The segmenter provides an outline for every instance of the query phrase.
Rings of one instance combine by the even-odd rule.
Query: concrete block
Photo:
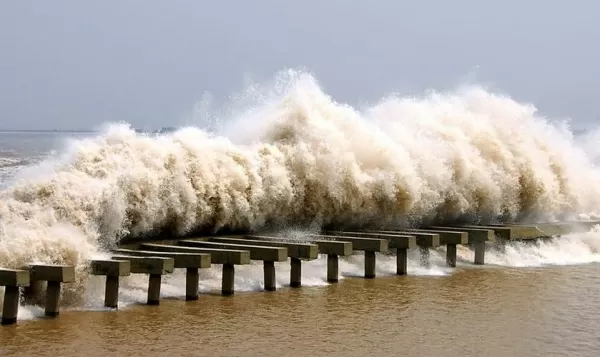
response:
[[[348,241],[319,240],[315,240],[311,242],[317,245],[321,254],[343,256],[347,256],[351,255],[353,250],[352,243]]]
[[[109,276],[116,277],[129,276],[131,269],[131,265],[129,260],[93,260],[90,262],[91,270],[91,274],[94,275]]]
[[[439,236],[440,245],[453,244],[459,244],[463,245],[468,244],[468,233],[463,231],[458,231],[435,229],[419,229],[414,232],[418,232],[438,234]]]
[[[178,245],[190,247],[202,248],[225,249],[229,249],[246,250],[250,252],[250,260],[256,260],[278,262],[287,261],[288,252],[286,247],[272,247],[260,246],[249,244],[236,244],[206,241],[196,240],[182,240],[178,241]]]
[[[54,265],[33,264],[29,266],[30,273],[30,277],[31,281],[43,281],[64,283],[75,282],[75,270],[73,266]]]
[[[161,275],[173,273],[174,269],[174,259],[165,257],[146,257],[122,255],[116,255],[111,258],[114,260],[128,260],[130,263],[130,272],[136,274],[142,274]]]
[[[263,246],[286,247],[288,250],[288,257],[306,260],[314,260],[318,258],[319,250],[317,244],[308,243],[290,242],[279,240],[274,241],[273,237],[249,235],[244,238],[233,238],[225,237],[211,238],[210,241],[228,243],[244,244],[239,242],[245,242],[245,244],[249,244]]]
[[[117,254],[123,254],[133,256],[143,256],[147,257],[154,256],[172,258],[174,259],[174,268],[178,269],[197,268],[202,269],[211,267],[211,256],[207,253],[193,253],[171,252],[149,251],[130,249],[124,249],[113,249],[113,252]]]
[[[211,258],[211,263],[216,264],[230,264],[239,265],[250,264],[250,252],[246,250],[230,250],[222,249],[202,248],[178,246],[173,245],[144,243],[140,245],[141,250],[157,251],[164,252],[196,253],[201,253],[210,254]]]
[[[466,232],[468,235],[468,244],[479,242],[494,241],[495,239],[493,230],[489,229],[477,228],[479,229],[471,228],[467,228],[439,226],[431,226],[425,228],[429,229],[433,229],[451,231],[457,231]]]
[[[381,238],[373,238],[359,237],[348,235],[344,235],[345,232],[336,232],[336,234],[310,235],[311,237],[322,238],[344,241],[352,242],[352,249],[356,251],[387,252],[388,248],[388,240]]]
[[[375,233],[394,234],[406,235],[415,236],[416,240],[416,246],[424,248],[430,248],[437,247],[441,244],[440,242],[440,238],[439,234],[435,233],[418,231],[414,230],[395,230],[391,231],[375,231]]]
[[[29,286],[30,282],[30,272],[26,270],[20,270],[6,269],[0,268],[0,286],[15,286],[13,287]]]

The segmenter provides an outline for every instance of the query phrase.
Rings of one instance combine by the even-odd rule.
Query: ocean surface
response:
[[[408,276],[395,276],[395,256],[378,255],[376,280],[361,279],[363,258],[359,255],[340,261],[343,277],[337,285],[326,283],[326,257],[303,264],[303,288],[289,289],[289,263],[277,263],[278,292],[262,292],[262,265],[256,264],[236,269],[236,296],[219,297],[220,266],[201,272],[201,296],[197,302],[184,302],[185,280],[182,271],[164,278],[161,306],[145,306],[147,278],[133,275],[122,281],[119,311],[103,309],[103,279],[86,275],[82,269],[87,259],[107,256],[105,250],[124,237],[148,234],[160,230],[176,235],[196,230],[249,229],[278,225],[294,232],[327,226],[400,226],[415,222],[523,222],[600,218],[599,134],[593,129],[574,133],[566,123],[547,119],[531,105],[479,88],[465,88],[449,93],[428,93],[420,97],[387,96],[363,109],[332,100],[310,75],[291,71],[266,86],[250,88],[227,108],[210,113],[211,131],[191,126],[163,134],[143,134],[124,124],[110,124],[97,133],[33,132],[0,132],[0,267],[16,268],[31,262],[73,264],[78,267],[77,282],[64,286],[61,316],[46,320],[40,307],[20,306],[18,325],[0,328],[0,356],[496,356],[600,356],[600,228],[533,244],[510,244],[504,252],[489,250],[485,266],[472,266],[472,252],[460,248],[457,268],[445,268],[443,249],[431,251],[431,267],[420,267],[417,252],[410,252]]]

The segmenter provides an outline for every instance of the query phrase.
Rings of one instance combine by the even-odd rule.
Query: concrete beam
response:
[[[125,249],[120,248],[111,250],[117,254],[123,254],[128,255],[149,257],[152,256],[174,258],[174,268],[179,269],[196,268],[200,269],[211,268],[211,256],[207,253],[193,253],[171,252],[149,251],[130,249]]]
[[[131,265],[129,260],[93,260],[90,262],[91,272],[92,275],[107,276],[121,277],[125,276],[129,276],[131,271]]]
[[[16,323],[17,319],[20,295],[19,291],[19,287],[24,286],[28,286],[30,283],[30,273],[26,270],[20,270],[4,269],[0,268],[0,286],[4,286],[5,288],[2,313],[1,325],[11,325]]]
[[[190,247],[201,248],[226,249],[231,249],[246,250],[250,252],[250,259],[253,260],[269,261],[278,262],[287,261],[288,252],[286,247],[268,247],[249,244],[247,245],[205,241],[199,240],[182,240],[178,241],[178,245]]]
[[[466,232],[468,235],[468,242],[469,244],[477,242],[481,242],[494,241],[495,239],[494,232],[492,229],[478,228],[454,227],[438,226],[430,226],[425,229],[443,230],[448,231],[453,231]]]
[[[110,258],[113,260],[126,260],[130,262],[130,273],[137,274],[145,274],[164,275],[173,273],[174,269],[174,259],[170,258],[157,256],[147,257],[138,256],[120,255],[114,255]]]
[[[381,238],[365,238],[349,236],[346,236],[342,234],[336,235],[315,235],[311,234],[310,236],[318,238],[334,239],[335,240],[346,241],[352,243],[352,249],[355,251],[386,252],[388,251],[388,240]]]
[[[286,247],[288,251],[288,257],[304,260],[316,260],[319,252],[317,244],[297,243],[293,243],[280,241],[262,240],[247,238],[214,237],[216,238],[210,238],[210,242],[218,242],[236,244],[249,244],[259,246]]]
[[[119,293],[120,277],[130,275],[130,261],[126,260],[94,260],[90,262],[92,272],[90,274],[95,275],[106,276],[105,287],[105,295],[104,306],[110,308],[118,309],[118,299]]]
[[[52,282],[67,283],[75,281],[75,270],[73,266],[55,265],[51,265],[33,264],[29,266],[30,273],[30,277],[31,281],[43,281]]]
[[[360,232],[348,231],[324,231],[323,234],[329,236],[336,236],[338,235],[346,237],[356,237],[368,239],[385,239],[388,243],[388,249],[412,249],[418,247],[416,238],[414,235],[410,235],[391,233]]]
[[[212,264],[224,264],[241,265],[250,264],[250,252],[247,250],[239,250],[219,249],[188,247],[163,244],[144,243],[140,245],[140,249],[143,250],[167,252],[196,253],[201,253],[210,254]]]
[[[401,230],[388,230],[386,231],[368,231],[374,233],[378,233],[391,236],[398,235],[406,237],[407,236],[414,236],[416,240],[416,245],[421,248],[431,248],[438,247],[440,244],[441,246],[439,234],[435,233],[419,232],[415,231]]]
[[[30,272],[26,270],[20,270],[8,269],[0,268],[0,286],[14,286],[18,287],[27,286],[30,284]]]

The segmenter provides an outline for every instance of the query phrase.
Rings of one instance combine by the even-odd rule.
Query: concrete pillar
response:
[[[291,287],[300,287],[301,285],[301,268],[302,270],[301,260],[297,258],[291,258],[290,284]]]
[[[397,248],[397,275],[406,275],[407,273],[407,263],[408,259],[407,255],[408,255],[407,249],[403,248]]]
[[[186,301],[193,301],[198,300],[199,282],[199,268],[186,268]]]
[[[474,260],[474,264],[479,265],[484,265],[485,263],[485,250],[486,246],[484,241],[480,241],[482,242],[477,242],[473,244],[474,251],[475,255]]]
[[[376,274],[375,269],[376,271],[376,259],[375,252],[373,251],[365,251],[365,260],[364,264],[365,266],[365,270],[364,277],[368,279],[370,279],[375,278]]]
[[[335,283],[338,282],[339,278],[339,259],[338,255],[332,254],[328,254],[327,259],[327,281],[331,283]]]
[[[451,267],[455,267],[456,265],[457,252],[457,248],[456,244],[447,244],[446,247],[446,262],[447,266]]]
[[[222,295],[229,296],[234,294],[234,285],[235,269],[233,264],[223,264],[222,287]]]
[[[19,294],[19,286],[5,286],[5,290],[4,297],[2,314],[1,325],[11,325],[16,323],[17,319],[20,295]]]
[[[24,287],[23,295],[24,297],[24,303],[27,305],[41,305],[44,303],[44,299],[41,294],[43,290],[44,285],[44,281],[30,281],[29,286]]]
[[[118,308],[118,301],[119,291],[120,277],[116,276],[106,275],[105,292],[105,307],[112,308]]]
[[[263,262],[264,266],[264,289],[267,291],[275,291],[276,289],[276,282],[275,265],[274,261],[265,261]]]
[[[52,317],[57,317],[59,314],[59,306],[61,287],[61,283],[56,281],[48,281],[47,284],[46,297],[45,316]]]
[[[149,282],[147,298],[147,305],[160,305],[160,297],[162,274],[149,274]]]
[[[429,248],[423,247],[419,247],[420,253],[420,262],[421,266],[428,268],[430,267],[430,253]]]

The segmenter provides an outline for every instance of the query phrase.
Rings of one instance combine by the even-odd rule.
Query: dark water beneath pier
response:
[[[197,303],[167,298],[158,307],[132,306],[116,311],[62,311],[60,318],[20,322],[18,326],[0,329],[0,356],[307,356],[584,356],[597,357],[600,352],[600,264],[594,263],[588,265],[535,268],[515,268],[487,266],[482,268],[460,267],[448,276],[385,276],[372,280],[346,278],[336,285],[296,289],[284,288],[272,293],[242,292],[228,298],[212,295],[202,295]]]

